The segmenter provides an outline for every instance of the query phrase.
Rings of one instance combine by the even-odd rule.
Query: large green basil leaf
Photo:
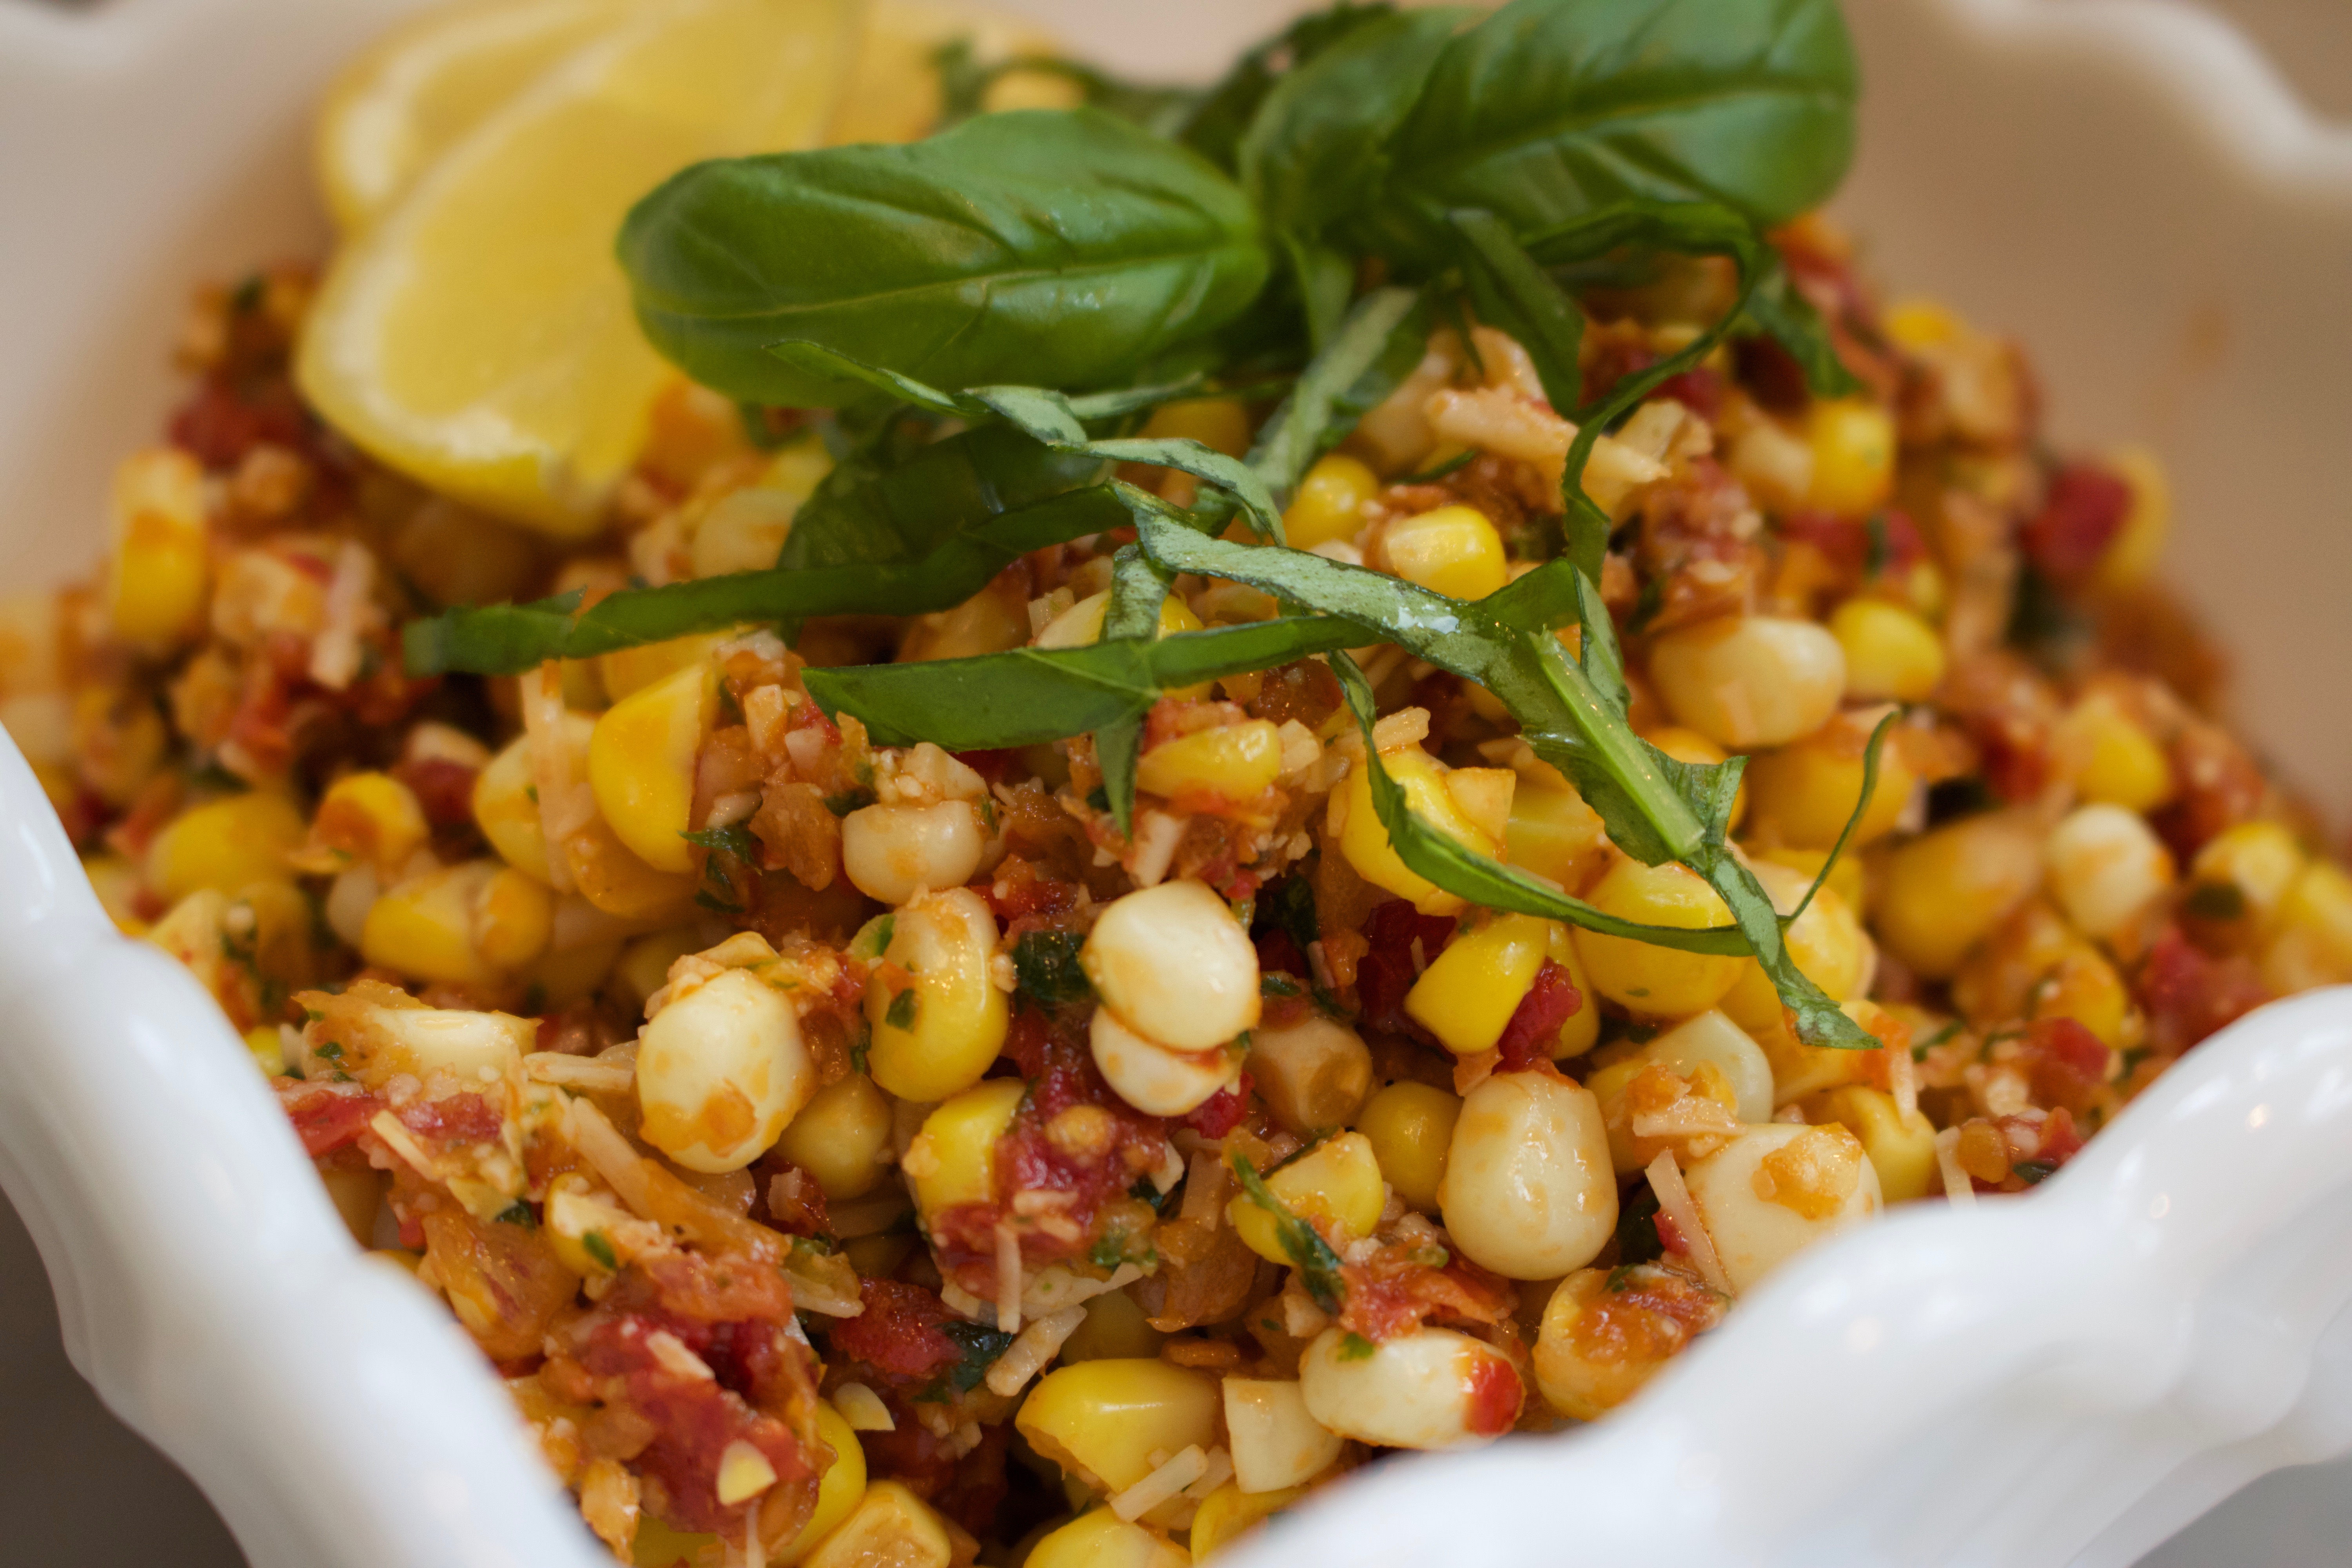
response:
[[[929,554],[953,535],[993,517],[1098,481],[1109,465],[1102,458],[1055,449],[1008,426],[990,424],[909,449],[901,419],[844,458],[797,511],[776,565],[789,568],[911,561]]]
[[[1272,86],[1238,150],[1238,175],[1270,228],[1298,242],[1312,242],[1337,219],[1372,200],[1388,171],[1390,141],[1412,111],[1447,37],[1473,13],[1458,7],[1431,7],[1395,14],[1363,23]]]
[[[1240,143],[1268,94],[1287,72],[1299,68],[1351,33],[1393,13],[1395,7],[1382,0],[1362,5],[1340,0],[1331,7],[1300,16],[1279,32],[1245,52],[1219,81],[1204,93],[1177,132],[1178,140],[1228,171],[1237,168]]]
[[[1080,390],[1122,382],[1153,356],[1211,331],[1246,307],[1262,289],[1270,265],[1249,203],[1236,185],[1195,154],[1097,109],[988,114],[915,145],[846,147],[709,162],[684,170],[639,203],[624,224],[617,252],[632,281],[638,319],[656,347],[697,380],[740,399],[783,406],[836,406],[871,395],[859,381],[813,374],[763,351],[784,340],[807,341],[950,390],[1003,381]]]
[[[1765,226],[1788,220],[1819,204],[1834,189],[1852,155],[1857,79],[1853,47],[1835,0],[1516,0],[1446,46],[1391,150],[1391,168],[1380,208],[1359,229],[1373,248],[1441,266],[1446,254],[1443,215],[1461,207],[1491,210],[1524,237],[1607,203],[1629,199],[1718,202]]]
[[[1262,427],[1247,461],[1276,495],[1287,495],[1319,455],[1342,441],[1364,413],[1386,397],[1420,361],[1430,328],[1422,296],[1401,287],[1372,289],[1355,303],[1325,346],[1300,374],[1289,396]]]

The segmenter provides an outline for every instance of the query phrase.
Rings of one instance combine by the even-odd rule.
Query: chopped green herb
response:
[[[607,1270],[616,1270],[618,1267],[617,1258],[610,1242],[601,1230],[592,1230],[583,1234],[582,1240],[583,1247],[597,1264]]]
[[[2231,922],[2242,918],[2249,908],[2244,894],[2236,883],[2230,880],[2195,883],[2184,898],[2181,906],[2184,912],[2197,919],[2216,922]]]
[[[499,1213],[496,1217],[498,1222],[515,1226],[527,1229],[536,1228],[538,1222],[537,1217],[528,1202],[519,1199]]]
[[[1359,1332],[1350,1331],[1341,1339],[1337,1354],[1341,1361],[1356,1361],[1369,1359],[1375,1353],[1375,1347],[1372,1342]]]
[[[719,854],[726,854],[747,865],[757,865],[759,854],[757,842],[747,822],[737,822],[727,826],[687,832],[681,836],[688,842]]]
[[[918,1402],[943,1404],[980,1384],[989,1367],[1013,1343],[1015,1335],[960,1320],[940,1324],[940,1331],[959,1345],[962,1352],[960,1361],[914,1396]]]
[[[1047,1010],[1092,1000],[1094,991],[1078,960],[1086,937],[1076,931],[1036,931],[1025,933],[1015,942],[1013,954],[1019,990]]]
[[[705,889],[697,890],[693,901],[698,907],[716,913],[730,915],[739,915],[744,912],[746,908],[744,904],[720,897]]]
[[[858,1027],[858,1034],[851,1048],[850,1055],[853,1070],[862,1074],[867,1072],[867,1058],[871,1045],[871,1026],[861,1018]]]
[[[343,1060],[345,1051],[340,1042],[330,1040],[315,1048],[312,1054],[323,1059],[332,1062],[340,1062]]]
[[[876,797],[870,788],[862,786],[824,797],[823,803],[831,813],[837,817],[845,816],[851,813],[874,803]]]
[[[1110,808],[1110,801],[1107,789],[1102,785],[1098,784],[1086,795],[1086,803],[1091,809],[1100,812],[1108,812]]]
[[[1930,1051],[1953,1037],[1961,1028],[1961,1023],[1956,1019],[1948,1022],[1932,1035],[1914,1044],[1911,1053],[1914,1062],[1924,1062]]]
[[[919,1000],[915,989],[911,986],[895,993],[887,1008],[885,1021],[888,1026],[902,1030],[911,1029],[915,1022],[919,1006]]]
[[[1293,1214],[1269,1189],[1258,1173],[1238,1151],[1228,1152],[1229,1167],[1251,1201],[1274,1220],[1278,1240],[1298,1271],[1302,1284],[1311,1300],[1326,1312],[1339,1312],[1347,1291],[1339,1257],[1308,1223]]]
[[[1267,971],[1261,975],[1261,995],[1287,998],[1302,994],[1301,988],[1291,977],[1279,972]]]
[[[2056,1171],[2058,1166],[2056,1162],[2035,1160],[2018,1163],[2012,1166],[2012,1172],[2029,1185],[2038,1184]]]

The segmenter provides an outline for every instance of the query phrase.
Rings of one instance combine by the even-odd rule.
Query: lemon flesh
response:
[[[647,10],[647,0],[475,0],[433,10],[394,31],[341,71],[321,107],[313,151],[319,181],[331,216],[343,235],[356,234],[388,208],[443,153],[541,75],[585,45]]]
[[[307,324],[296,365],[301,389],[326,419],[379,458],[458,500],[554,534],[575,537],[597,529],[607,495],[641,447],[649,402],[670,373],[640,334],[611,244],[629,206],[669,175],[702,158],[812,146],[834,121],[857,46],[858,8],[849,0],[676,0],[643,9],[554,66],[457,142],[336,258]]]

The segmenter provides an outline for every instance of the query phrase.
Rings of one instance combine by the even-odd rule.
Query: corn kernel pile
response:
[[[403,674],[400,626],[440,606],[671,582],[766,564],[830,460],[818,428],[747,429],[731,405],[677,384],[601,535],[563,547],[420,489],[358,454],[299,403],[285,370],[310,285],[290,266],[199,297],[180,354],[196,382],[163,443],[122,463],[98,581],[0,608],[0,718],[37,768],[116,921],[184,961],[240,1030],[354,1237],[438,1294],[497,1367],[593,1531],[635,1563],[964,1564],[987,1542],[1035,1568],[1194,1561],[1385,1448],[1451,1449],[1608,1413],[1797,1252],[1895,1204],[2020,1193],[2049,1176],[2183,1052],[2265,999],[2352,978],[2352,883],[2313,822],[2218,722],[2219,661],[2146,573],[2167,523],[2162,475],[2142,454],[2050,460],[2020,353],[1931,303],[1878,308],[1833,231],[1807,222],[1779,242],[1868,392],[1822,402],[1762,339],[1671,380],[1595,451],[1586,484],[1620,524],[1601,585],[1626,648],[1639,731],[1680,760],[1749,759],[1733,826],[1765,889],[1793,912],[1852,818],[1852,844],[1787,932],[1796,961],[1882,1047],[1808,1047],[1759,967],[1473,907],[1406,867],[1371,807],[1361,740],[1319,658],[1169,694],[1147,721],[1132,832],[1108,813],[1090,739],[990,754],[883,746],[808,698],[805,668],[1090,644],[1102,635],[1114,540],[1035,551],[953,611],[696,637],[495,679]],[[1567,425],[1510,338],[1464,322],[1304,480],[1286,517],[1289,544],[1475,599],[1554,551]],[[1728,915],[1691,871],[1631,860],[1485,691],[1381,646],[1356,651],[1381,700],[1373,741],[1415,811],[1449,836],[1633,921],[1699,929]],[[1728,275],[1700,262],[1612,295],[1583,336],[1587,397],[1669,353],[1722,309]],[[1162,634],[1270,615],[1255,589],[1187,577],[1167,601]],[[1202,401],[1161,409],[1149,430],[1244,452],[1265,405]],[[1865,742],[1898,710],[1867,801]],[[1132,481],[1189,496],[1189,477],[1130,468]]]

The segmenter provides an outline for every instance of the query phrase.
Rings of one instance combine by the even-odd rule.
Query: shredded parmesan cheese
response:
[[[588,1100],[573,1098],[566,1102],[570,1126],[570,1141],[606,1181],[625,1204],[640,1215],[652,1219],[651,1185],[645,1173],[645,1163],[599,1109]]]
[[[380,1110],[370,1120],[370,1128],[383,1142],[414,1169],[429,1180],[440,1181],[440,1173],[436,1163],[390,1110]]]
[[[1934,1142],[1946,1197],[1956,1207],[1973,1207],[1977,1196],[1971,1180],[1958,1158],[1958,1128],[1948,1128],[1937,1132]]]
[[[1671,1151],[1661,1153],[1645,1173],[1659,1203],[1661,1212],[1670,1221],[1689,1249],[1688,1256],[1710,1286],[1727,1295],[1735,1293],[1708,1233],[1684,1183],[1676,1158]]]
[[[1183,1495],[1197,1501],[1202,1500],[1234,1476],[1234,1467],[1231,1456],[1223,1447],[1211,1448],[1207,1455],[1207,1468],[1203,1474],[1184,1490]]]
[[[1191,1158],[1185,1193],[1180,1207],[1179,1218],[1215,1228],[1225,1210],[1227,1171],[1216,1147],[1205,1147],[1195,1151]]]
[[[1018,1234],[1008,1222],[1000,1221],[995,1229],[996,1297],[997,1328],[1002,1331],[1018,1333],[1022,1325],[1022,1297],[1024,1268]]]
[[[533,1080],[587,1091],[620,1093],[629,1090],[635,1084],[634,1060],[589,1058],[553,1052],[533,1052],[523,1057],[525,1075]]]
[[[1180,1494],[1208,1472],[1208,1458],[1197,1444],[1187,1447],[1124,1490],[1110,1498],[1109,1506],[1118,1519],[1130,1522]]]
[[[1890,1092],[1897,1108],[1899,1119],[1907,1123],[1918,1114],[1916,1066],[1907,1047],[1888,1048],[1886,1055]]]
[[[675,1375],[703,1381],[715,1381],[715,1375],[708,1364],[672,1333],[667,1331],[655,1331],[646,1337],[646,1348],[662,1367]]]
[[[1032,1321],[986,1373],[986,1384],[992,1392],[1008,1398],[1015,1394],[1056,1355],[1064,1343],[1083,1322],[1087,1314],[1083,1306],[1071,1306]]]
[[[1192,818],[1156,811],[1143,813],[1138,825],[1129,872],[1138,889],[1147,889],[1157,885],[1165,878]]]
[[[834,1392],[832,1402],[853,1431],[896,1431],[895,1419],[878,1394],[866,1384],[853,1382],[844,1384]]]
[[[1031,1318],[1044,1316],[1120,1289],[1142,1277],[1141,1268],[1131,1262],[1124,1262],[1106,1279],[1078,1275],[1061,1266],[1051,1266],[1028,1278],[1022,1295],[1023,1311]]]
[[[308,672],[312,681],[331,690],[344,690],[359,669],[362,653],[361,644],[373,584],[374,562],[370,551],[356,542],[348,540],[340,544],[323,600],[321,629],[314,639]]]

